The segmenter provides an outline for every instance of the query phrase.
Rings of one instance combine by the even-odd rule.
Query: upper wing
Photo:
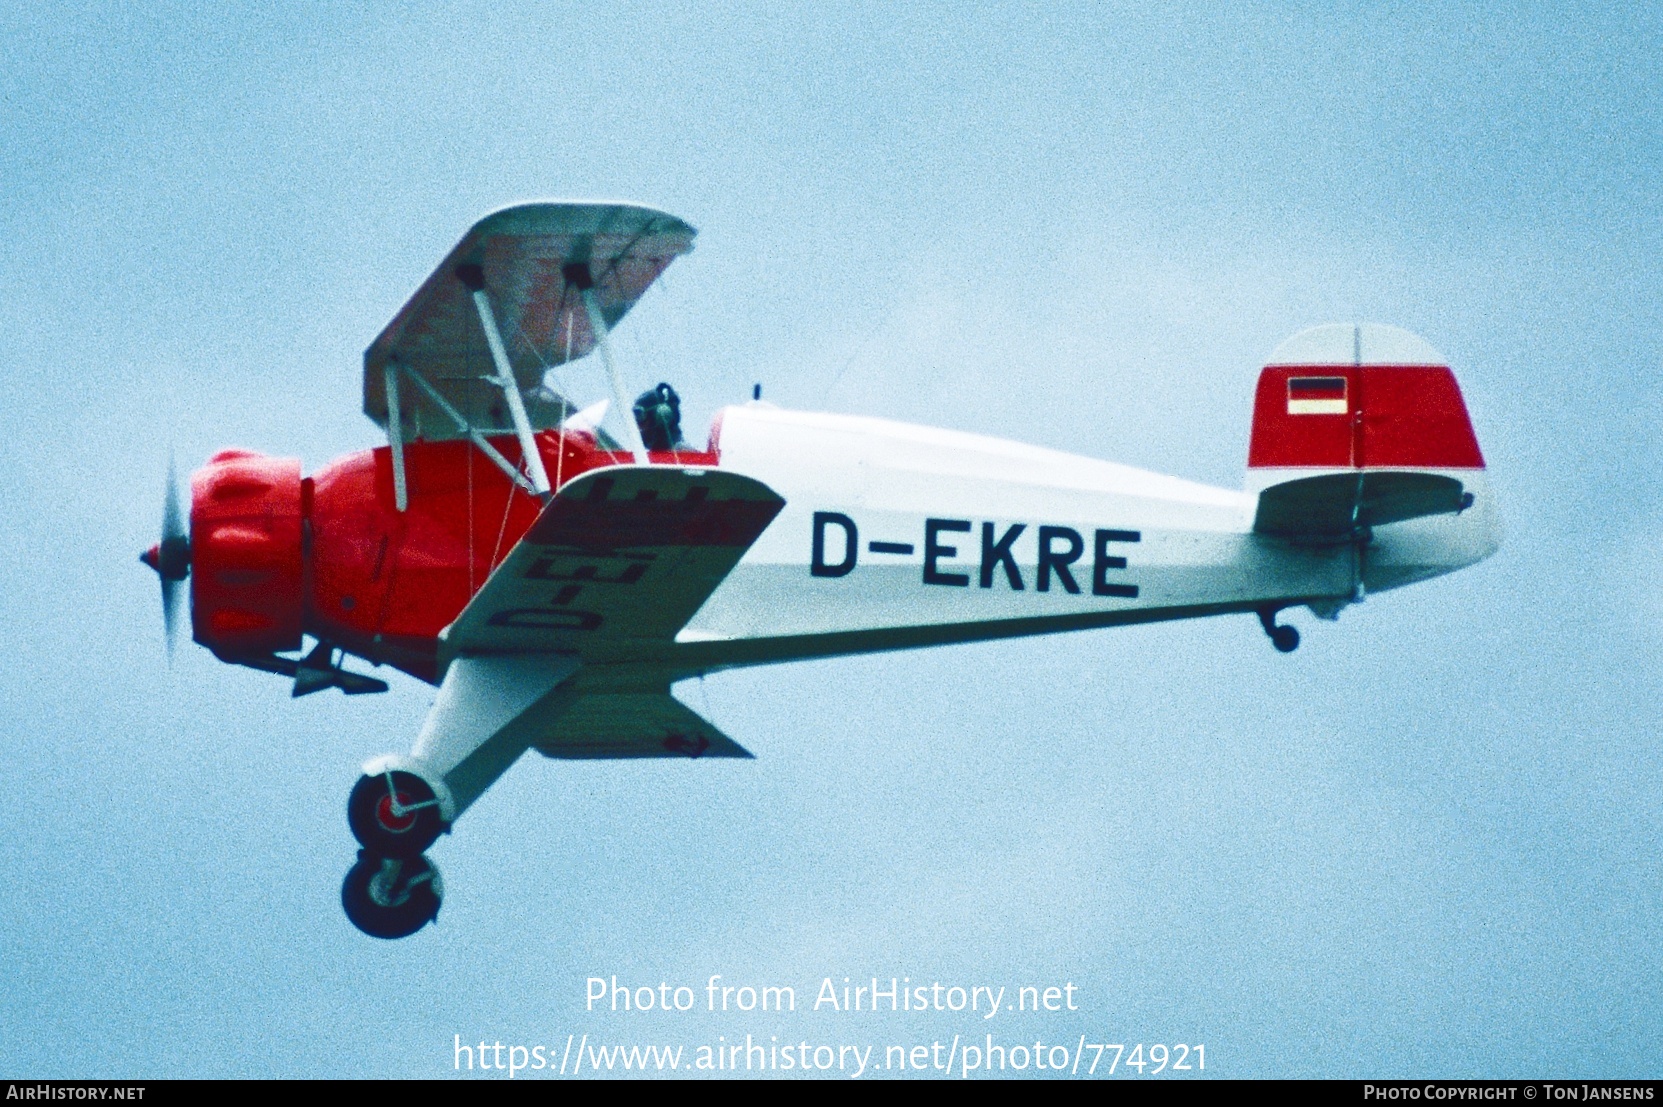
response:
[[[1424,516],[1460,512],[1472,502],[1459,480],[1443,475],[1409,471],[1363,470],[1300,478],[1268,487],[1261,492],[1254,525],[1254,532],[1282,538],[1318,541],[1349,541],[1360,527],[1378,526]]]
[[[785,504],[783,499],[757,480],[727,472],[659,466],[619,466],[592,471],[566,484],[444,635],[447,647],[456,653],[538,652],[574,655],[587,662],[638,657],[671,642]]]
[[[675,257],[690,251],[696,231],[685,222],[659,211],[634,205],[545,203],[506,208],[482,219],[463,238],[365,352],[364,413],[384,428],[389,418],[384,369],[392,361],[417,371],[480,431],[489,433],[510,427],[499,389],[485,381],[496,372],[471,294],[456,273],[463,266],[478,266],[533,427],[554,427],[569,410],[562,399],[540,388],[545,369],[587,355],[597,342],[572,279],[585,266],[606,326],[615,326]],[[417,389],[407,388],[399,396],[405,438],[454,439],[463,433]]]

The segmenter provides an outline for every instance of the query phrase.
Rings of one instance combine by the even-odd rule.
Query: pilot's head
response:
[[[679,396],[669,384],[662,383],[644,393],[635,401],[633,412],[644,444],[649,451],[669,451],[682,445],[680,423]]]

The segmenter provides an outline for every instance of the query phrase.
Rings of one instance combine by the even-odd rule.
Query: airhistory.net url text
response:
[[[457,1034],[454,1040],[454,1068],[458,1071],[485,1071],[507,1075],[570,1076],[666,1072],[837,1074],[854,1080],[873,1072],[888,1074],[922,1073],[963,1078],[1010,1071],[1054,1074],[1061,1077],[1152,1076],[1204,1071],[1205,1045],[1088,1042],[1083,1034],[1072,1043],[1015,1042],[989,1034],[975,1042],[965,1042],[962,1035],[926,1043],[870,1045],[780,1042],[777,1034],[762,1042],[748,1033],[742,1043],[719,1035],[716,1041],[697,1045],[629,1045],[592,1042],[588,1034],[570,1034],[564,1044],[529,1046],[496,1042],[463,1043]]]

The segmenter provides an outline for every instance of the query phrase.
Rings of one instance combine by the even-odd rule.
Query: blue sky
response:
[[[11,416],[0,442],[0,607],[12,648],[0,675],[0,1076],[446,1075],[462,1039],[698,1043],[743,1033],[885,1045],[990,1029],[1060,1041],[1203,1042],[1216,1075],[1657,1075],[1663,841],[1657,727],[1663,587],[1658,583],[1663,26],[1645,9],[1333,6],[802,6],[323,5],[272,9],[35,5],[0,11],[0,402]],[[289,701],[285,684],[185,647],[166,665],[154,578],[134,557],[154,539],[169,448],[186,468],[231,443],[321,462],[380,441],[359,409],[360,352],[467,226],[490,208],[533,197],[617,197],[657,205],[692,222],[701,237],[617,334],[627,372],[677,383],[694,429],[760,379],[773,401],[986,431],[1232,486],[1240,483],[1255,370],[1278,340],[1316,322],[1365,319],[1410,327],[1448,354],[1462,380],[1509,525],[1503,552],[1472,571],[1367,601],[1281,657],[1248,617],[728,673],[678,691],[759,756],[745,765],[520,764],[435,850],[449,887],[440,925],[403,944],[363,939],[340,916],[337,884],[352,856],[343,802],[363,758],[409,747],[432,691],[400,677],[388,697]],[[813,991],[824,976],[1080,986],[1081,1013],[976,1027],[962,1018],[604,1016],[582,1011],[587,976],[699,985],[710,975]]]

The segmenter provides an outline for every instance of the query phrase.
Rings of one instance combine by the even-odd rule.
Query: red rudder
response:
[[[1278,347],[1261,373],[1256,398],[1248,463],[1250,483],[1259,483],[1252,470],[1291,469],[1483,469],[1484,462],[1455,377],[1440,354],[1421,338],[1398,328],[1372,324],[1332,324],[1304,330]]]

